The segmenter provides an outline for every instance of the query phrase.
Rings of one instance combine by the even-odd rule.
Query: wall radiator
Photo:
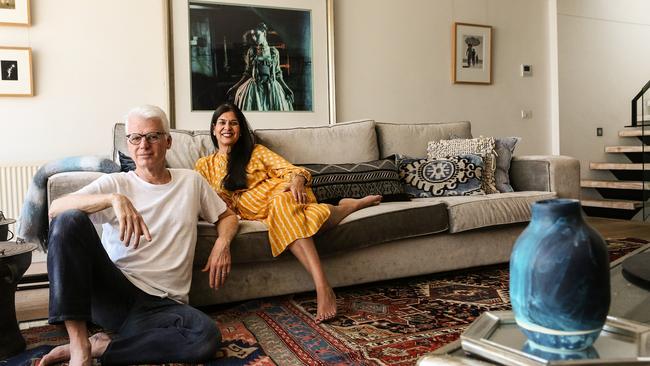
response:
[[[0,209],[4,214],[8,218],[18,219],[27,190],[32,179],[40,165],[0,165]]]

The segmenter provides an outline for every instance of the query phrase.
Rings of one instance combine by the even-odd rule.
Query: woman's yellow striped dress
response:
[[[236,213],[240,215],[242,219],[263,221],[267,226],[269,231],[269,238],[273,255],[277,256],[285,250],[289,244],[300,238],[306,238],[315,235],[331,214],[329,208],[326,204],[318,204],[315,196],[310,188],[306,186],[307,198],[307,204],[300,204],[296,202],[290,191],[285,191],[296,174],[303,175],[310,183],[311,175],[305,170],[293,165],[277,154],[262,145],[256,144],[247,168],[247,189],[234,192],[227,191],[222,187],[222,182],[227,172],[227,155],[216,152],[212,155],[201,158],[196,162],[195,168]]]

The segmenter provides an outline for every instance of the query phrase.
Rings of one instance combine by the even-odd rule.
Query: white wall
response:
[[[407,122],[471,120],[474,135],[509,136],[516,135],[524,138],[516,153],[551,153],[549,38],[548,0],[413,0],[396,2],[392,0],[335,0],[335,42],[337,121],[343,121],[367,117],[382,121]],[[451,81],[451,36],[453,22],[485,24],[493,26],[493,85],[454,85]],[[534,76],[530,78],[520,78],[520,67],[522,63],[532,64]],[[522,120],[520,114],[521,109],[533,110],[533,119]]]
[[[589,171],[589,162],[628,162],[626,158],[617,154],[605,154],[605,146],[640,144],[637,139],[623,139],[618,137],[618,131],[630,123],[630,104],[633,97],[650,78],[650,0],[558,0],[558,43],[561,153],[579,158],[581,162],[581,174],[583,178],[608,179],[613,177],[610,172]],[[604,128],[604,137],[596,137],[596,127]],[[593,197],[593,192],[584,189],[583,194]]]
[[[112,125],[134,104],[151,103],[168,109],[168,93],[165,30],[163,0],[128,0],[110,1],[66,0],[31,0],[32,27],[0,26],[0,45],[32,47],[33,53],[33,65],[36,97],[0,97],[0,164],[19,163],[37,163],[67,156],[91,154],[106,155],[110,154]]]
[[[335,0],[335,28],[337,121],[368,117],[383,121],[410,122],[472,120],[474,135],[519,136],[524,138],[516,153],[549,153],[551,149],[548,17],[548,0],[408,0],[397,2],[390,0]],[[152,103],[168,109],[165,29],[162,0],[114,1],[60,0],[32,0],[32,27],[0,27],[0,45],[28,46],[33,48],[36,96],[31,98],[0,98],[0,164],[40,162],[68,156],[90,154],[107,155],[111,147],[111,127],[133,104]],[[493,25],[493,85],[454,85],[451,81],[451,30],[454,21]],[[519,69],[521,63],[533,64],[533,78],[520,78]],[[533,119],[521,120],[520,109],[533,110]]]

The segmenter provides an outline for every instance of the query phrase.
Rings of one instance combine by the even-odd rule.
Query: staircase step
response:
[[[581,180],[581,187],[586,188],[601,188],[616,189],[639,190],[643,190],[644,182],[638,181],[618,181],[596,180]],[[645,182],[645,188],[646,190],[650,190],[650,182]]]
[[[650,146],[646,145],[645,148],[642,146],[608,146],[605,148],[605,152],[608,153],[641,153],[643,152],[650,153]]]
[[[631,137],[646,136],[650,136],[650,126],[645,127],[644,129],[636,127],[632,128],[626,128],[622,130],[619,130],[619,134],[618,132],[619,137]]]
[[[591,162],[590,165],[590,169],[595,170],[639,170],[637,171],[646,170],[650,170],[650,163],[643,164],[639,163],[595,163]]]
[[[640,209],[644,204],[640,201],[621,200],[605,199],[601,199],[599,200],[581,200],[582,206],[591,207],[609,208],[614,209],[631,210]]]

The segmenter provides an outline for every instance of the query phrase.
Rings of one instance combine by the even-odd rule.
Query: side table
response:
[[[32,243],[20,243],[4,241],[0,243],[0,361],[23,351],[26,345],[19,329],[15,311],[15,294],[18,283],[31,263],[32,257],[32,251],[37,248],[37,245]]]

